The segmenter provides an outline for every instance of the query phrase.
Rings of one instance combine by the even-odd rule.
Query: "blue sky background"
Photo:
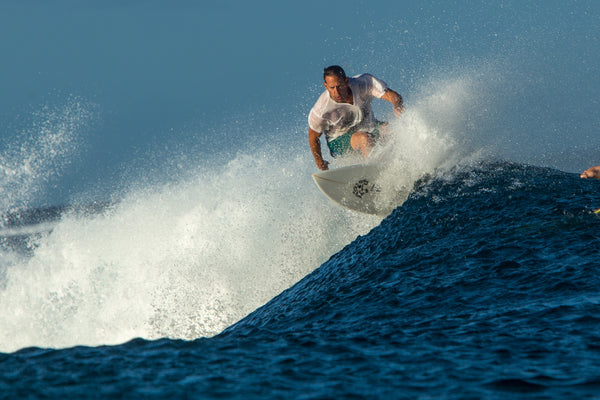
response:
[[[58,172],[47,175],[38,172],[41,189],[32,194],[31,202],[65,202],[85,191],[107,196],[131,176],[167,177],[187,162],[190,169],[205,162],[226,162],[233,152],[259,148],[268,142],[310,157],[306,140],[306,115],[321,90],[322,67],[335,63],[344,66],[350,75],[369,71],[403,94],[409,108],[426,85],[489,67],[498,73],[482,73],[488,106],[498,104],[487,123],[471,129],[483,132],[480,142],[494,141],[499,156],[575,172],[600,160],[598,140],[599,116],[600,3],[593,1],[355,1],[250,2],[229,0],[213,2],[175,1],[105,1],[6,1],[0,3],[0,136],[0,151],[15,164],[23,154],[10,150],[27,141],[34,144],[41,124],[51,130],[62,124],[55,113],[76,102],[84,113],[72,143],[74,151],[45,163]],[[44,152],[40,157],[53,158]]]

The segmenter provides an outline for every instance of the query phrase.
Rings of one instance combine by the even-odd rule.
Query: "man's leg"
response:
[[[360,151],[364,158],[368,156],[373,146],[373,142],[372,137],[369,133],[365,132],[355,132],[351,138],[350,144],[354,150]]]

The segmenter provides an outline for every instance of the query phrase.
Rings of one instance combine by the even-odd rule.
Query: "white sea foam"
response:
[[[311,163],[302,151],[300,156],[278,161],[276,165],[267,156],[240,154],[223,168],[199,171],[194,178],[153,188],[135,188],[120,202],[100,215],[90,216],[66,215],[49,235],[41,239],[32,257],[21,259],[6,268],[3,288],[0,292],[0,351],[10,351],[27,346],[63,347],[81,344],[92,345],[118,343],[137,337],[151,338],[168,337],[190,339],[213,335],[258,307],[307,274],[359,234],[364,234],[379,222],[379,218],[354,214],[330,204],[310,181]]]
[[[27,207],[32,199],[40,193],[51,178],[61,174],[64,168],[71,160],[74,154],[80,150],[81,136],[94,117],[95,106],[75,96],[68,96],[67,100],[61,101],[54,105],[45,105],[30,115],[30,121],[25,122],[16,134],[11,134],[13,141],[2,148],[0,159],[0,211],[5,212]]]
[[[205,165],[165,184],[130,185],[130,190],[113,206],[97,215],[67,214],[61,219],[50,233],[38,239],[32,255],[6,257],[0,280],[0,351],[12,351],[26,346],[63,347],[78,345],[116,344],[138,337],[151,339],[164,337],[190,339],[212,336],[257,308],[316,268],[358,235],[366,233],[380,222],[381,218],[353,213],[334,205],[319,192],[309,176],[316,170],[305,139],[302,148],[264,148],[241,152],[226,164]],[[478,90],[470,79],[464,77],[428,84],[401,118],[391,122],[388,141],[373,152],[373,162],[387,162],[390,166],[389,184],[411,185],[419,177],[458,160],[465,155],[461,141],[468,124],[464,117],[464,109],[471,107]],[[298,134],[306,135],[303,127]]]

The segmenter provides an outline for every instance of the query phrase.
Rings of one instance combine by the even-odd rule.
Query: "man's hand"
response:
[[[382,99],[392,103],[394,110],[395,114],[398,118],[404,109],[402,96],[393,90],[388,88],[384,94],[381,98]]]
[[[320,163],[317,163],[317,167],[321,170],[325,171],[329,169],[328,167],[329,163],[327,161],[323,160],[322,159]]]
[[[404,107],[403,104],[399,104],[394,106],[394,112],[397,117],[400,117],[401,113],[404,111]]]
[[[600,166],[596,166],[588,169],[583,172],[580,176],[580,177],[585,179],[589,178],[593,178],[600,179]]]

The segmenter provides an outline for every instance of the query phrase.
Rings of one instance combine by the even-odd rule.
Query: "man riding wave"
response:
[[[401,96],[396,92],[388,87],[385,82],[367,73],[348,78],[340,66],[334,65],[324,69],[324,85],[326,89],[321,95],[311,110],[308,118],[309,126],[309,143],[317,167],[322,170],[327,170],[329,163],[323,159],[320,142],[320,136],[324,134],[332,157],[342,156],[352,150],[359,151],[366,159],[380,133],[380,128],[386,124],[375,119],[372,109],[372,98],[378,98],[388,101],[393,105],[395,114],[399,116],[403,110],[403,101]]]

